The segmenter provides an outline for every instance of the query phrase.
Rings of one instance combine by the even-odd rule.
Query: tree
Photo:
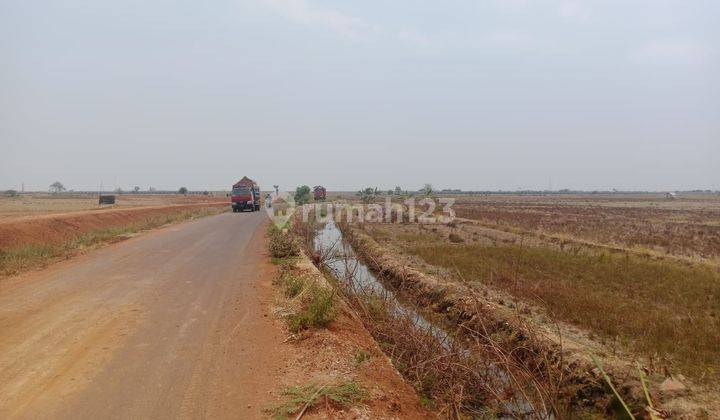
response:
[[[273,187],[275,191],[276,195],[279,195],[279,185],[273,185]]]
[[[134,189],[133,189],[136,194],[140,191],[140,187],[139,186],[135,186]]]
[[[364,189],[357,192],[356,195],[361,198],[360,199],[363,203],[367,204],[373,201],[375,198],[376,189],[375,189],[371,187],[368,187]]]
[[[395,195],[399,195],[398,196],[403,194],[403,191],[401,187],[400,186],[396,186],[394,189],[394,191]]]
[[[427,196],[431,195],[433,192],[433,188],[431,184],[427,183],[426,183],[420,191],[422,193]]]
[[[306,204],[310,202],[310,187],[306,185],[303,185],[296,188],[296,191],[294,197],[295,202],[299,205]]]
[[[184,187],[179,188],[178,193],[181,194],[186,195],[188,193],[188,189],[187,188],[183,186]]]
[[[388,189],[386,193],[388,196],[392,196],[393,194],[393,190],[389,189],[389,191]]]
[[[54,193],[55,194],[60,193],[66,190],[66,189],[62,183],[58,181],[57,181],[52,184],[51,184],[49,188],[50,192]]]
[[[7,197],[14,197],[18,196],[18,192],[15,190],[11,189],[5,191],[4,194]]]

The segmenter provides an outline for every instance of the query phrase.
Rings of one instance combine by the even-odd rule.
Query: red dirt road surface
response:
[[[277,385],[276,373],[281,367],[283,359],[272,351],[284,338],[269,312],[272,270],[264,256],[264,212],[236,214],[227,213],[157,230],[56,265],[46,270],[0,281],[0,418],[96,418],[261,417],[270,391]]]

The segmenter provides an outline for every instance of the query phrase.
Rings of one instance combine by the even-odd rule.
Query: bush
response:
[[[18,192],[15,190],[9,189],[11,190],[6,190],[3,194],[4,196],[9,197],[14,197],[18,196]]]
[[[294,200],[297,205],[301,205],[309,203],[311,198],[310,191],[310,187],[306,185],[303,185],[296,188],[296,191],[294,196]]]
[[[303,308],[300,312],[291,316],[288,320],[290,331],[296,332],[311,328],[322,328],[327,326],[335,319],[336,313],[334,309],[334,292],[331,290],[314,285],[308,288],[304,297]]]
[[[464,241],[464,239],[459,235],[455,233],[450,233],[448,238],[450,242],[455,243],[463,243]]]
[[[376,195],[376,189],[371,187],[368,187],[364,189],[357,192],[356,194],[360,199],[362,203],[368,204],[374,201]]]
[[[298,245],[293,236],[288,232],[284,232],[280,230],[274,225],[270,225],[268,230],[269,240],[268,247],[271,257],[276,258],[283,258],[297,256],[301,253]]]

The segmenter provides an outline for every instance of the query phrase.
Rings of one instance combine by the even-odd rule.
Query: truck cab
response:
[[[233,186],[231,194],[231,205],[233,212],[239,212],[248,209],[251,211],[256,211],[260,210],[260,190],[258,184],[246,177],[245,177]]]

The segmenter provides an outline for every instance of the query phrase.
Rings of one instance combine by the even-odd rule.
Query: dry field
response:
[[[720,194],[699,194],[676,200],[668,200],[659,195],[644,195],[527,196],[459,198],[454,207],[458,217],[473,219],[488,227],[524,233],[528,232],[613,247],[626,248],[647,253],[686,257],[704,260],[720,260]]]
[[[459,198],[455,207],[459,219],[449,225],[368,224],[363,228],[375,239],[424,270],[482,289],[492,289],[539,308],[551,318],[578,327],[606,346],[639,356],[656,371],[687,376],[697,383],[713,384],[720,379],[720,233],[720,197],[710,195],[670,201],[657,196],[634,196],[574,196],[562,197],[492,196]]]

